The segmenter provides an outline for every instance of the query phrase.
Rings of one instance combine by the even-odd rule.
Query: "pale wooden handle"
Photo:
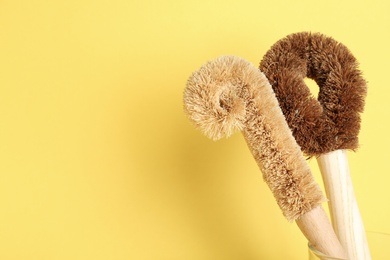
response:
[[[329,200],[329,208],[334,229],[342,245],[347,252],[348,256],[348,259],[357,260],[367,260],[371,259],[363,223],[358,207],[354,193],[352,182],[350,174],[347,157],[345,150],[338,150],[319,156],[317,160],[322,176],[327,196]]]
[[[342,259],[346,259],[347,256],[338,239],[334,231],[326,213],[321,205],[312,210],[302,216],[296,220],[297,225],[308,240],[312,247],[324,254],[333,257]]]

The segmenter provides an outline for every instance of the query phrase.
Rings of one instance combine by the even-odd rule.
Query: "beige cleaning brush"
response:
[[[358,63],[349,50],[343,45],[329,37],[316,33],[303,32],[290,35],[274,44],[264,57],[260,64],[260,69],[264,72],[273,88],[281,108],[297,142],[308,156],[316,156],[324,182],[334,229],[347,253],[350,260],[366,260],[371,259],[362,219],[356,202],[345,149],[355,150],[358,146],[358,135],[360,128],[360,114],[363,110],[366,93],[366,83],[358,69]],[[305,77],[314,79],[319,87],[318,100],[313,97],[304,81]]]
[[[329,255],[342,258],[346,256],[321,205],[324,200],[321,190],[313,178],[309,167],[285,120],[271,86],[265,76],[257,68],[247,61],[241,58],[229,56],[223,56],[207,63],[194,73],[188,80],[184,93],[184,106],[189,118],[205,135],[214,140],[229,136],[236,130],[241,130],[249,148],[263,174],[263,178],[271,190],[285,217],[290,221],[295,221],[314,248]]]

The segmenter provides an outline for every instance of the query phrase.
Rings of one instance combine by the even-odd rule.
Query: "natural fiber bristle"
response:
[[[210,139],[217,140],[225,136],[228,137],[236,130],[240,130],[244,127],[245,115],[246,114],[244,100],[238,96],[240,89],[240,82],[234,82],[243,78],[243,68],[246,64],[232,57],[220,57],[213,62],[209,62],[193,74],[187,81],[187,86],[184,93],[184,99],[185,109],[191,121]]]
[[[260,70],[264,72],[273,88],[287,122],[296,140],[306,154],[313,156],[318,155],[339,149],[350,149],[354,150],[358,148],[358,135],[360,128],[360,114],[364,108],[364,101],[367,90],[366,83],[358,69],[358,63],[352,54],[345,46],[331,38],[318,33],[303,32],[290,35],[274,44],[264,57],[260,64]],[[318,101],[311,95],[310,91],[304,82],[305,77],[315,80],[319,87]]]
[[[273,91],[265,76],[254,66],[242,58],[234,57],[221,57],[204,65],[189,78],[184,94],[184,107],[189,118],[205,135],[215,140],[229,135],[236,129],[241,130],[252,153],[263,174],[264,179],[270,188],[278,204],[286,218],[291,221],[298,218],[323,202],[324,198],[320,189],[315,181],[298,145],[295,141],[280,109]]]

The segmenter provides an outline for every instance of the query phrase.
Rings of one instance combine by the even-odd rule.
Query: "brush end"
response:
[[[189,118],[194,124],[199,129],[210,139],[217,140],[223,137],[228,137],[236,131],[243,130],[246,116],[246,106],[245,101],[240,95],[242,91],[242,86],[246,84],[246,77],[248,69],[258,71],[258,69],[247,61],[241,58],[233,56],[222,56],[205,64],[198,70],[194,72],[188,80],[186,86],[184,93],[184,109]]]

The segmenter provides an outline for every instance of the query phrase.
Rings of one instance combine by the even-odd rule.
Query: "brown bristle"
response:
[[[360,128],[360,114],[364,108],[364,102],[367,90],[366,83],[358,68],[358,62],[345,46],[331,38],[318,33],[303,32],[290,35],[276,42],[265,55],[260,64],[260,69],[267,77],[275,93],[288,124],[297,142],[305,153],[312,156],[318,155],[339,149],[349,149],[354,150],[358,148],[358,135]],[[319,87],[318,100],[312,96],[310,91],[304,81],[306,77],[313,79]]]
[[[238,57],[221,57],[204,65],[189,78],[184,94],[184,108],[189,118],[205,135],[215,140],[229,135],[236,129],[242,131],[250,150],[263,174],[263,178],[270,188],[280,208],[287,219],[293,221],[323,202],[324,198],[320,189],[312,177],[310,169],[288,127],[273,91],[267,79],[254,65]]]

